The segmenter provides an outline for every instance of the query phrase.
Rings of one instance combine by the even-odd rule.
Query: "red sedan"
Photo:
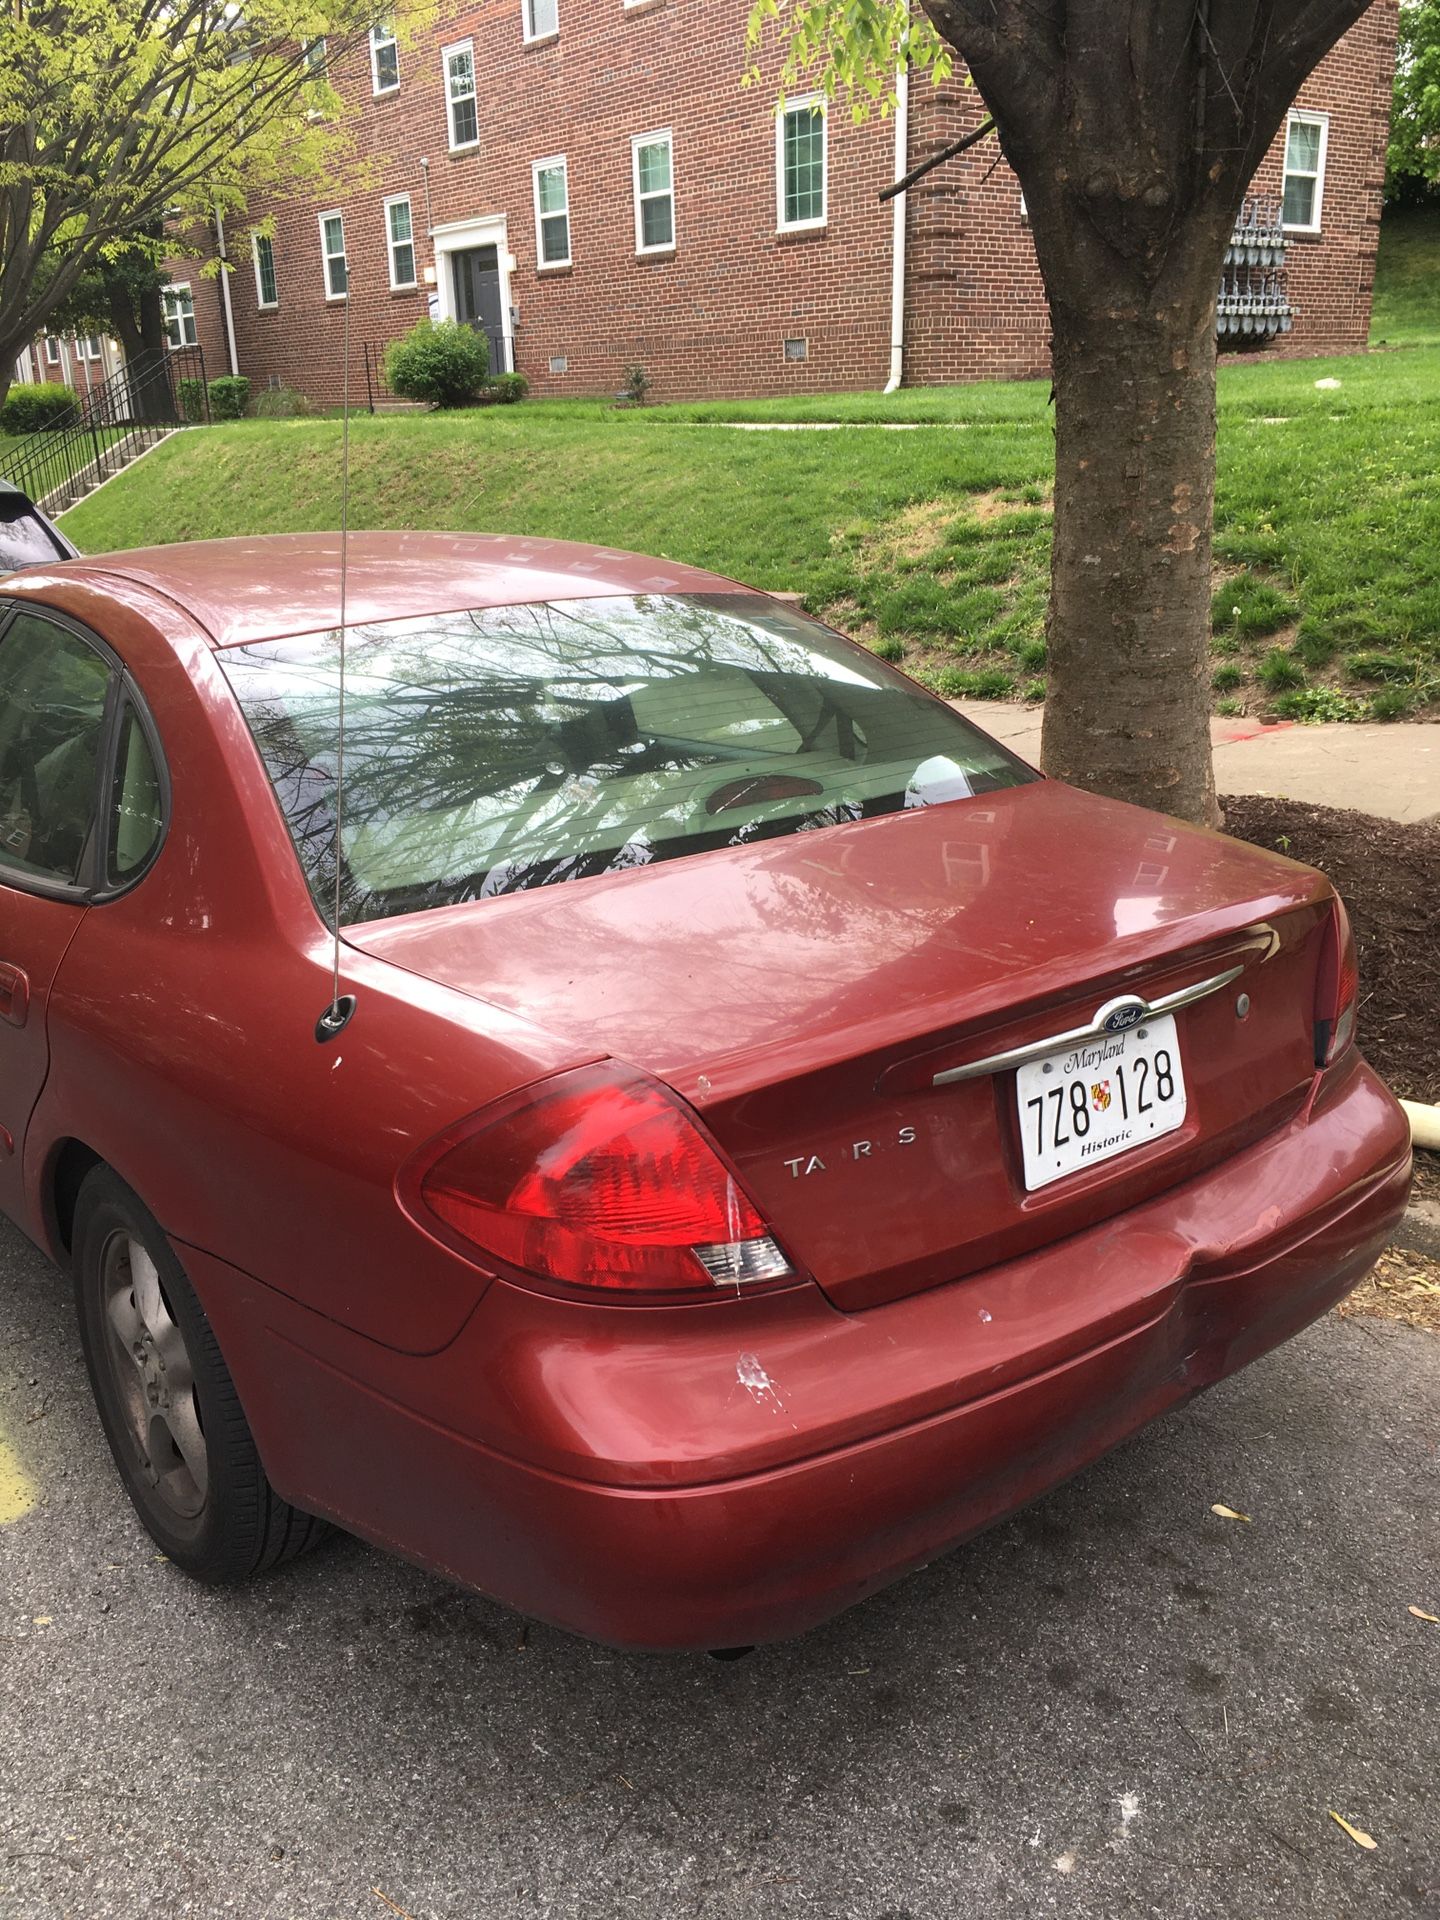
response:
[[[1370,1266],[1405,1203],[1411,1159],[1404,1116],[1355,1048],[1356,964],[1344,910],[1319,874],[1245,845],[1046,780],[900,674],[786,605],[699,571],[602,549],[505,538],[373,533],[351,537],[343,685],[336,538],[237,539],[48,564],[0,582],[0,1205],[72,1272],[97,1406],[127,1492],[174,1562],[206,1580],[241,1578],[299,1551],[331,1521],[538,1616],[616,1644],[717,1650],[798,1633],[978,1531],[1326,1311]]]

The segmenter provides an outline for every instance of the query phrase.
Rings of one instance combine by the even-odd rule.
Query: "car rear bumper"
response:
[[[1338,1301],[1371,1265],[1403,1208],[1410,1178],[1409,1132],[1394,1101],[1359,1058],[1319,1080],[1303,1114],[1253,1149],[1117,1219],[1006,1266],[858,1315],[798,1294],[679,1310],[589,1309],[493,1287],[465,1332],[441,1353],[419,1361],[360,1341],[190,1249],[180,1249],[213,1319],[276,1487],[298,1503],[521,1609],[598,1639],[657,1650],[742,1645],[799,1633],[967,1538],[1077,1471],[1160,1413],[1281,1342]]]

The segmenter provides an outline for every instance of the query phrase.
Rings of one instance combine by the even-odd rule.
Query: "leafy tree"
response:
[[[1387,196],[1403,197],[1433,186],[1440,178],[1440,0],[1401,0],[1399,11],[1399,43],[1387,167]]]
[[[1022,188],[1050,309],[1056,416],[1054,551],[1048,630],[1050,672],[1041,751],[1046,770],[1081,785],[1202,823],[1218,819],[1208,729],[1208,650],[1215,459],[1215,312],[1224,253],[1242,197],[1306,75],[1365,10],[1369,0],[1002,0],[925,0],[913,19],[909,0],[755,0],[751,45],[773,30],[783,43],[782,86],[813,74],[831,95],[848,93],[863,108],[886,96],[899,61],[943,71],[957,58],[967,65]]]
[[[250,190],[283,187],[298,191],[333,163],[343,138],[324,66],[362,38],[382,12],[374,0],[191,0],[8,0],[0,17],[0,400],[19,350],[41,330],[82,279],[158,234],[166,217],[235,211]]]

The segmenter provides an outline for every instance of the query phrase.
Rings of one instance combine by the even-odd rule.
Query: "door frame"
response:
[[[497,214],[446,223],[431,228],[431,236],[434,247],[439,318],[458,319],[455,307],[452,254],[491,245],[496,247],[499,276],[503,332],[509,366],[515,367],[515,347],[511,317],[512,311],[510,261],[506,215]]]

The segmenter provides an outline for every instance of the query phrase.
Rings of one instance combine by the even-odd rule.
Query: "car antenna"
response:
[[[315,1024],[315,1040],[322,1044],[340,1035],[356,1009],[355,995],[340,992],[341,915],[343,860],[343,803],[345,768],[347,583],[349,498],[350,352],[350,263],[346,261],[343,324],[342,419],[342,481],[339,558],[339,637],[338,715],[335,783],[334,888],[332,907],[332,990],[330,1002]]]

